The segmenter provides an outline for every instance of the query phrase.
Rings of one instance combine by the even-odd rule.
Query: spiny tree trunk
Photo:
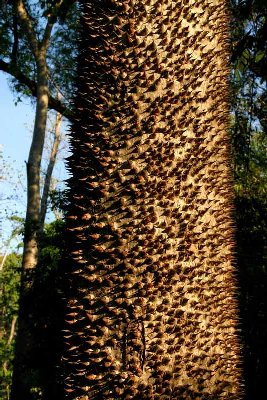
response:
[[[68,216],[68,238],[70,254],[66,268],[68,309],[65,328],[66,348],[64,355],[64,386],[67,399],[230,399],[240,399],[242,393],[240,376],[235,273],[233,266],[232,192],[229,168],[228,115],[228,16],[226,0],[127,0],[123,2],[112,0],[101,2],[90,0],[83,4],[81,48],[75,104],[76,120],[72,127],[72,154],[69,165],[72,176],[70,180],[70,204]]]

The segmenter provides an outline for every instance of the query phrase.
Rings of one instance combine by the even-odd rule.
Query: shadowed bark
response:
[[[232,192],[229,168],[228,118],[228,18],[226,0],[173,1],[169,0],[123,1],[107,0],[103,2],[89,1],[83,4],[82,32],[75,111],[71,142],[73,153],[68,162],[71,173],[68,218],[68,258],[66,262],[66,288],[67,308],[65,330],[65,351],[63,356],[64,386],[67,399],[226,399],[240,399],[242,395],[237,327],[236,285],[233,264]]]

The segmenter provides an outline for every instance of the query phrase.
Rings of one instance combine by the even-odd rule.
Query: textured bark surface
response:
[[[233,258],[232,200],[229,169],[229,147],[227,134],[228,114],[228,20],[226,0],[137,0],[117,1],[83,1],[81,49],[75,105],[76,119],[72,127],[72,154],[68,164],[73,177],[69,180],[71,202],[68,218],[70,255],[66,268],[68,279],[68,312],[66,318],[66,350],[63,357],[65,393],[68,399],[241,399],[241,391]]]

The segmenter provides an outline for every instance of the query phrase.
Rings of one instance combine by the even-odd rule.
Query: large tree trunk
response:
[[[232,198],[229,167],[228,116],[228,20],[226,0],[147,0],[97,2],[90,0],[83,5],[81,52],[78,73],[75,122],[72,128],[72,155],[68,163],[72,174],[70,181],[70,204],[68,218],[68,240],[70,254],[66,270],[68,281],[66,292],[68,303],[65,332],[66,348],[64,355],[64,386],[67,399],[193,399],[212,400],[241,398],[237,320],[233,259]]]
[[[31,370],[34,366],[36,355],[36,350],[38,338],[36,338],[33,331],[36,324],[36,302],[33,291],[34,274],[38,260],[38,237],[40,230],[40,209],[41,205],[40,192],[40,171],[46,128],[48,105],[48,91],[47,68],[45,56],[40,51],[37,62],[37,83],[38,81],[36,111],[33,137],[27,164],[27,207],[25,225],[23,258],[22,263],[22,269],[19,312],[17,337],[16,341],[11,400],[30,400],[35,395],[30,391],[34,384],[31,380]]]

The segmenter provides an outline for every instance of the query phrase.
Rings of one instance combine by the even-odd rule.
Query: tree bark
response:
[[[67,240],[66,291],[67,304],[65,332],[66,351],[63,356],[65,398],[71,400],[85,399],[208,400],[236,400],[242,397],[233,258],[232,200],[227,129],[229,117],[228,94],[228,17],[226,0],[143,0],[107,1],[105,10],[101,2],[90,0],[83,4],[81,48],[75,105],[75,121],[72,127],[71,144],[73,154],[69,157],[70,181]]]
[[[31,271],[36,267],[38,259],[38,234],[40,230],[41,196],[40,198],[40,179],[41,163],[44,145],[48,110],[48,103],[49,97],[46,60],[44,54],[40,54],[37,64],[37,101],[33,137],[27,164],[27,207],[25,224],[24,245],[24,249],[22,265],[22,270],[24,275],[27,275],[27,271]]]

